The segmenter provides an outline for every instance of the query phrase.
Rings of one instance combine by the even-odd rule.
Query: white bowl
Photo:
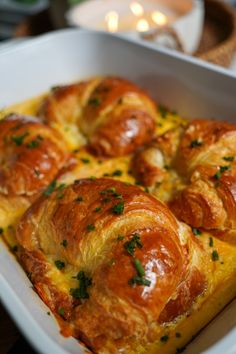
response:
[[[125,35],[137,40],[146,39],[152,34],[152,41],[159,45],[168,47],[174,49],[180,49],[187,54],[191,54],[197,50],[201,36],[204,17],[204,6],[202,0],[151,0],[147,1],[139,0],[134,0],[142,5],[148,11],[161,11],[166,10],[166,14],[170,17],[170,22],[167,26],[159,27],[153,23],[150,30],[145,32],[139,32],[132,28],[128,29],[123,27],[118,29],[116,33],[120,35]],[[128,18],[131,19],[130,3],[135,1],[130,0],[88,0],[71,8],[66,14],[66,18],[69,25],[73,26],[102,31],[107,30],[105,26],[105,17],[109,12],[114,11],[119,14],[120,19]],[[178,43],[182,44],[179,47]]]

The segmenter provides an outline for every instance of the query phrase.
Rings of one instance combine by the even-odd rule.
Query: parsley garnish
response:
[[[95,106],[99,106],[101,103],[101,99],[97,97],[93,98],[91,98],[88,102],[89,105]]]
[[[191,140],[190,147],[193,148],[198,147],[202,145],[203,143],[201,141],[197,140],[193,140],[192,142]]]
[[[226,156],[222,158],[226,161],[232,162],[233,160],[234,162],[234,156]]]
[[[219,180],[220,179],[222,175],[220,171],[217,171],[213,176],[213,178]]]
[[[200,230],[196,228],[192,228],[192,231],[195,236],[200,236],[202,233]]]
[[[217,251],[215,249],[212,253],[212,260],[214,261],[218,261],[219,259],[219,255]]]
[[[161,105],[159,105],[158,108],[159,112],[161,116],[161,117],[165,119],[168,113],[167,109],[163,106]]]
[[[122,241],[124,238],[124,236],[122,235],[118,235],[117,240],[118,241]]]
[[[222,173],[230,169],[230,166],[220,166],[220,172]]]
[[[107,197],[103,199],[102,202],[103,203],[107,203],[111,201],[111,198]]]
[[[65,313],[65,312],[64,308],[59,308],[57,312],[60,316],[64,317]]]
[[[27,148],[31,149],[36,148],[39,146],[41,140],[43,140],[43,138],[39,135],[38,134],[37,139],[30,141],[27,145],[26,144]]]
[[[94,209],[94,212],[100,212],[101,211],[101,207],[98,207]]]
[[[80,160],[85,164],[91,163],[89,162],[91,161],[87,158],[81,158]]]
[[[64,262],[60,260],[56,260],[54,263],[57,268],[57,269],[62,270],[64,267],[65,269],[65,262]]]
[[[113,171],[112,176],[122,176],[123,172],[121,170],[117,169],[118,170]]]
[[[83,197],[79,196],[74,200],[77,202],[82,202],[83,201]]]
[[[143,245],[141,241],[140,235],[136,233],[136,235],[135,233],[131,240],[124,243],[124,247],[129,254],[133,256],[136,248],[137,247],[141,249],[143,246]]]
[[[65,238],[61,243],[62,246],[66,248],[68,244],[68,242]]]
[[[70,289],[70,295],[77,299],[87,299],[89,298],[89,294],[88,293],[87,288],[92,285],[92,278],[90,278],[86,276],[84,271],[80,271],[77,275],[77,280],[79,280],[79,287]]]
[[[24,140],[29,134],[29,132],[25,132],[24,134],[17,136],[12,136],[11,138],[14,143],[18,146],[21,146],[23,144]]]
[[[211,236],[209,239],[209,246],[212,247],[213,247],[214,243],[213,242],[213,238]]]
[[[95,226],[92,224],[90,224],[86,226],[86,229],[89,231],[91,231],[95,230]]]
[[[123,201],[117,204],[112,207],[112,212],[115,214],[119,215],[123,213],[124,211],[124,203]]]
[[[55,180],[53,180],[48,186],[44,192],[43,193],[44,196],[50,196],[54,191],[56,187],[57,181]]]
[[[167,335],[165,335],[160,338],[161,342],[167,342],[169,340],[169,336]]]

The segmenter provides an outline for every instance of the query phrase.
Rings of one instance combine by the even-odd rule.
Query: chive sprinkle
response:
[[[124,236],[122,235],[118,235],[117,240],[118,241],[122,241],[124,238]]]
[[[96,207],[94,210],[94,212],[100,212],[101,211],[101,207]]]
[[[112,176],[122,176],[123,172],[121,170],[117,169],[118,170],[113,171]]]
[[[227,156],[223,157],[223,160],[230,162],[234,161],[234,156]]]
[[[209,246],[212,247],[213,247],[214,244],[213,239],[212,237],[209,237]]]
[[[190,148],[195,148],[201,146],[203,143],[200,141],[196,139],[196,140],[191,141],[190,146]]]
[[[87,158],[82,158],[80,159],[82,163],[83,162],[85,164],[89,164],[90,162],[91,161]]]
[[[230,169],[230,166],[220,166],[220,172],[222,173]]]
[[[64,262],[60,260],[56,260],[54,263],[57,268],[57,269],[61,270],[65,268],[65,262]]]
[[[215,249],[212,253],[212,260],[214,261],[218,261],[219,259],[219,255],[217,251]]]
[[[200,236],[202,233],[200,230],[196,228],[192,228],[192,231],[195,236]]]
[[[59,308],[57,312],[60,316],[64,317],[65,313],[65,312],[64,308]]]
[[[30,141],[27,145],[26,144],[27,148],[32,149],[37,148],[40,144],[41,143],[37,140],[34,140]]]
[[[92,231],[95,230],[95,226],[92,224],[88,224],[86,227],[86,228],[88,231]]]
[[[165,335],[161,337],[160,340],[160,341],[165,343],[166,342],[169,340],[169,336],[167,335]]]
[[[145,275],[145,271],[139,259],[134,259],[134,264],[136,269],[139,276],[142,277]]]
[[[65,238],[61,243],[62,246],[66,248],[68,246],[68,242]]]
[[[86,276],[84,271],[80,271],[77,275],[76,277],[79,282],[79,287],[70,289],[70,295],[75,298],[78,299],[88,299],[89,297],[88,290],[87,288],[92,285],[92,278]]]
[[[133,256],[136,248],[137,247],[141,249],[143,246],[142,242],[141,241],[140,235],[136,233],[132,238],[132,239],[124,243],[124,247],[127,252],[131,255]]]
[[[44,192],[43,193],[44,196],[49,196],[53,193],[56,188],[57,181],[55,180],[53,180],[48,186]]]
[[[220,171],[217,171],[213,176],[214,179],[219,180],[220,179],[222,175]]]

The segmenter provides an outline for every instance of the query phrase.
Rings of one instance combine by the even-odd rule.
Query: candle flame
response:
[[[130,4],[130,8],[134,15],[137,16],[142,16],[144,12],[144,10],[141,4],[137,2],[133,2]]]
[[[149,25],[148,21],[144,19],[140,19],[137,24],[137,30],[140,32],[144,32],[149,30]]]
[[[114,11],[110,11],[112,12],[107,13],[105,17],[105,21],[107,22],[107,27],[109,32],[117,32],[118,29],[119,17],[118,13]]]
[[[158,11],[154,11],[156,12],[153,12],[151,16],[153,21],[157,24],[157,25],[162,26],[166,25],[167,21],[167,16],[162,13]]]

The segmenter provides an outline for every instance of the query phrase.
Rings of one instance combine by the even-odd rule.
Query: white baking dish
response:
[[[51,86],[72,81],[94,75],[116,74],[126,77],[147,88],[155,99],[186,116],[197,117],[211,117],[232,120],[236,121],[236,75],[216,67],[165,49],[156,49],[149,44],[140,44],[104,33],[74,30],[66,30],[38,38],[9,49],[3,49],[0,53],[0,107],[34,96],[46,90]],[[72,338],[66,339],[59,334],[59,329],[53,317],[47,315],[48,309],[34,292],[26,275],[12,255],[10,255],[4,243],[0,240],[0,299],[16,322],[20,329],[39,352],[45,354],[78,354],[83,353],[83,348]],[[199,335],[188,347],[186,353],[191,354],[203,353],[212,354],[236,354],[236,302],[233,302],[206,328]]]

